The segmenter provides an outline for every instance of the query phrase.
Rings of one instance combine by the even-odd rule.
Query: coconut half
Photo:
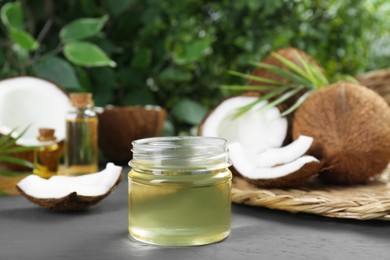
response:
[[[38,133],[38,129],[42,127],[50,128],[54,128],[56,137],[60,141],[65,139],[65,128],[64,119],[67,112],[71,107],[68,95],[60,87],[49,81],[38,78],[25,76],[0,80],[0,134],[8,134],[12,129],[16,129],[14,135],[15,137],[29,125],[27,132],[18,140],[16,144],[24,146],[32,146],[38,144],[36,138]]]
[[[271,148],[279,147],[282,145],[287,133],[288,123],[286,119],[281,117],[279,109],[275,107],[262,110],[259,110],[268,103],[265,101],[259,103],[240,117],[234,119],[234,113],[240,108],[257,100],[259,97],[249,96],[235,96],[227,99],[223,101],[213,110],[209,113],[203,121],[199,130],[199,134],[203,136],[218,137],[225,138],[230,143],[238,143],[250,154],[257,154]]]
[[[229,145],[229,156],[233,165],[240,175],[250,182],[260,187],[264,187],[281,188],[298,186],[306,183],[310,180],[317,176],[320,168],[320,164],[319,160],[312,156],[304,155],[309,149],[313,141],[312,137],[303,136],[298,139],[289,145],[281,148],[276,148],[270,149],[258,155],[248,154],[240,144],[236,142]]]
[[[112,163],[108,163],[105,169],[96,173],[78,176],[54,176],[48,179],[42,178],[36,175],[30,175],[22,180],[17,184],[17,188],[23,196],[32,202],[42,207],[58,211],[74,211],[83,210],[91,206],[96,204],[112,192],[120,182],[122,167],[117,166]]]
[[[275,107],[264,109],[260,109],[268,103],[266,102],[260,102],[255,106],[244,114],[237,118],[234,117],[234,113],[240,108],[257,100],[257,96],[239,96],[229,98],[223,101],[204,118],[199,130],[199,134],[203,136],[219,137],[224,138],[229,142],[229,156],[233,166],[233,174],[238,174],[257,186],[266,187],[291,187],[299,185],[317,176],[320,167],[320,163],[315,157],[309,156],[303,156],[309,149],[314,139],[308,136],[302,136],[287,146],[280,148],[285,140],[288,128],[288,123],[286,118],[281,117],[279,109]]]

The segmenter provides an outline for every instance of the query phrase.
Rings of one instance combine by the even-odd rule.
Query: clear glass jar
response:
[[[129,222],[129,232],[132,237],[140,241],[153,244],[171,246],[178,246],[201,245],[217,242],[227,237],[231,229],[231,183],[232,175],[228,168],[230,166],[226,141],[220,138],[204,137],[163,137],[137,140],[132,143],[133,158],[129,164],[132,168],[129,174],[129,192],[128,196]]]

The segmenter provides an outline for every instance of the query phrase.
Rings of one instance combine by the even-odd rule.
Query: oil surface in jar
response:
[[[212,173],[188,175],[183,176],[175,174],[169,175],[163,175],[141,174],[133,170],[129,174],[130,179],[129,182],[129,232],[135,239],[146,242],[161,245],[201,245],[219,241],[229,235],[231,226],[231,211],[230,188],[231,174],[228,170]]]

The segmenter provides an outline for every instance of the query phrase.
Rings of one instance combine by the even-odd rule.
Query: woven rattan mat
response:
[[[239,204],[244,204],[282,210],[294,213],[307,213],[336,218],[344,218],[366,220],[373,219],[390,221],[390,183],[377,181],[369,184],[358,186],[331,186],[317,185],[309,187],[297,189],[264,189],[258,188],[250,184],[240,177],[234,176],[233,180],[232,197],[232,201]]]

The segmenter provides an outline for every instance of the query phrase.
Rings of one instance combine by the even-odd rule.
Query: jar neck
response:
[[[174,173],[181,174],[202,174],[220,170],[226,169],[231,165],[228,159],[228,152],[226,142],[223,138],[201,137],[161,137],[159,138],[150,138],[137,140],[132,143],[133,158],[129,164],[134,170],[147,173],[160,174],[170,174]]]

